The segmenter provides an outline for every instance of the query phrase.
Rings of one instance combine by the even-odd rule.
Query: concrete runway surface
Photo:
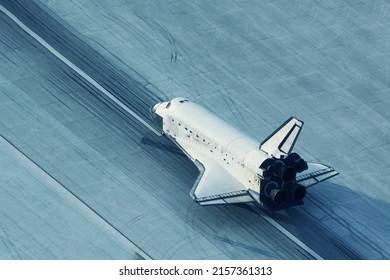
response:
[[[215,1],[117,1],[2,0],[0,4],[62,55],[127,106],[149,124],[149,107],[156,102],[186,95],[261,141],[292,114],[306,122],[295,149],[306,159],[331,165],[340,172],[339,176],[310,189],[304,205],[275,213],[266,213],[247,205],[201,207],[190,198],[189,192],[198,174],[196,167],[166,138],[158,136],[116,104],[16,24],[9,16],[0,11],[0,216],[0,259],[310,259],[314,257],[267,221],[264,216],[270,217],[324,259],[390,259],[390,192],[389,81],[390,49],[390,4],[384,1]]]

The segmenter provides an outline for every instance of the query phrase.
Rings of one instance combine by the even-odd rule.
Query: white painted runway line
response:
[[[108,91],[91,77],[79,68],[60,53],[50,45],[42,38],[34,32],[28,27],[9,11],[0,4],[0,11],[6,15],[12,20],[27,33],[54,55],[71,68],[77,73],[110,99],[132,116],[154,133],[159,136],[162,134],[159,132],[146,122],[138,115],[112,94]]]

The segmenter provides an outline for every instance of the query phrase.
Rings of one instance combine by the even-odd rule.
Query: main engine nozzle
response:
[[[286,166],[283,162],[283,161],[278,160],[280,161],[276,161],[273,167],[274,167],[274,175],[282,179],[282,181],[289,182],[293,181],[295,178],[297,172],[294,167],[290,166]]]
[[[285,160],[286,162],[289,166],[293,166],[296,170],[297,172],[301,172],[307,169],[308,169],[308,167],[307,162],[300,157],[297,153],[292,153],[288,155]]]
[[[289,195],[287,191],[278,187],[280,186],[274,181],[271,181],[267,183],[265,187],[265,193],[272,201],[276,206],[281,206],[285,204],[288,200],[289,199]]]
[[[283,189],[287,191],[288,191],[289,194],[291,199],[296,202],[302,201],[306,194],[306,187],[305,187],[302,185],[295,183],[287,183],[283,184]]]

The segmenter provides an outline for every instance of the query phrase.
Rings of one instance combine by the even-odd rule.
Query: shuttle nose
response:
[[[155,123],[157,130],[159,130],[162,134],[163,130],[163,120],[161,114],[161,109],[159,108],[164,107],[162,104],[164,102],[160,102],[150,107],[149,111],[150,113],[151,120]]]
[[[155,115],[157,108],[161,105],[161,101],[160,103],[158,103],[154,105],[153,105],[152,109],[152,113],[154,113]]]

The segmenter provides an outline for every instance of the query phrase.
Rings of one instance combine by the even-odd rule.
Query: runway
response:
[[[313,257],[262,217],[267,214],[325,259],[389,258],[389,193],[386,187],[389,178],[388,131],[389,123],[385,108],[388,83],[385,61],[388,56],[380,42],[373,40],[365,48],[358,39],[356,45],[337,45],[347,40],[341,35],[302,32],[304,39],[313,42],[298,52],[292,51],[294,28],[281,27],[290,17],[277,20],[280,30],[274,30],[274,37],[260,31],[247,15],[242,26],[234,23],[238,15],[252,7],[231,7],[223,1],[210,10],[203,3],[187,4],[170,3],[164,8],[173,18],[157,12],[162,6],[144,10],[141,4],[129,4],[119,1],[109,5],[105,1],[61,6],[61,2],[1,1],[4,6],[66,58],[86,73],[147,122],[150,105],[180,95],[188,96],[211,108],[222,117],[238,125],[249,134],[262,139],[289,115],[300,114],[300,118],[307,120],[297,148],[305,157],[331,164],[341,173],[340,177],[311,190],[305,206],[271,214],[243,205],[200,207],[192,201],[188,194],[198,174],[196,167],[167,139],[157,136],[17,26],[9,17],[1,13],[1,114],[0,129],[2,137],[30,159],[97,214],[91,217],[74,206],[58,192],[51,196],[45,194],[51,188],[43,182],[32,183],[38,175],[28,170],[24,183],[8,188],[10,179],[21,172],[11,169],[0,172],[3,194],[0,199],[12,203],[14,210],[8,212],[7,204],[1,203],[0,212],[8,218],[2,225],[0,258],[44,259],[49,258],[141,258],[137,248],[154,259],[304,259]],[[363,19],[350,14],[356,7],[326,9],[317,5],[316,12],[345,17],[344,22]],[[40,224],[26,224],[20,210],[28,207],[38,197],[42,202],[24,218],[40,217]],[[191,20],[181,14],[197,15],[196,22],[203,22],[203,32],[195,28],[186,35],[180,33]],[[244,39],[223,33],[247,25],[246,43],[236,45],[232,42]],[[339,58],[349,49],[349,57],[333,67],[340,72],[330,72],[329,55]],[[75,233],[100,241],[96,245],[71,238]],[[122,235],[110,234],[106,227],[94,228],[90,225],[101,224],[103,220]],[[208,20],[210,14],[223,7],[224,17]],[[375,35],[380,24],[365,25],[365,31]],[[2,153],[7,155],[5,162],[17,162],[2,145]],[[71,252],[66,253],[60,248],[65,236]],[[314,36],[324,36],[322,45],[314,46]],[[365,61],[355,62],[366,52],[371,52]],[[56,212],[57,204],[66,208],[68,212]],[[224,28],[210,28],[222,20]],[[55,229],[53,222],[59,219],[64,222]],[[87,221],[86,226],[74,227],[81,220]],[[208,48],[198,49],[201,43],[209,42]],[[30,232],[32,238],[26,239],[25,232]],[[26,192],[20,185],[32,187]],[[372,97],[367,100],[365,92],[370,92]],[[283,29],[286,34],[275,37]]]

